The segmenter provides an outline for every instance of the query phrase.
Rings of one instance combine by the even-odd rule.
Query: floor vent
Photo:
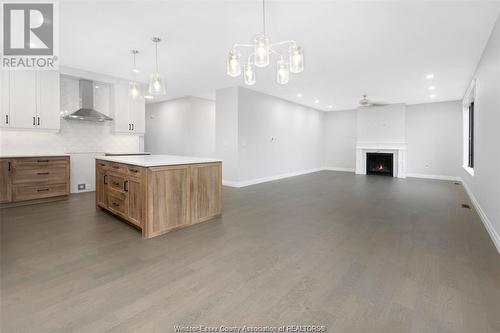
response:
[[[463,209],[464,208],[470,209],[471,208],[469,204],[463,204],[461,205]]]

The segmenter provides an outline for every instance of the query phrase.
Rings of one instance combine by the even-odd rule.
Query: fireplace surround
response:
[[[399,178],[406,178],[407,152],[405,143],[398,143],[358,142],[356,145],[356,174],[367,174],[366,162],[367,160],[367,153],[388,153],[392,154],[393,160],[393,169],[392,176]]]

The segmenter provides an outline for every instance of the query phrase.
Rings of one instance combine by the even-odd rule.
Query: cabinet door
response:
[[[10,113],[10,108],[9,103],[10,99],[9,92],[10,82],[9,84],[10,79],[10,75],[9,71],[5,70],[0,70],[0,123],[0,127],[10,127],[11,118]]]
[[[96,205],[103,208],[107,208],[108,204],[107,187],[107,183],[108,177],[105,170],[101,167],[97,167],[96,172]]]
[[[129,105],[128,86],[123,84],[114,84],[114,95],[113,102],[114,100],[113,111],[113,115],[114,131],[120,133],[127,133],[131,132],[131,122],[129,118]]]
[[[0,162],[0,203],[10,202],[12,198],[12,193],[11,170],[11,161],[2,159]]]
[[[145,203],[145,192],[143,184],[139,181],[132,178],[127,180],[126,189],[128,193],[128,202],[129,206],[128,213],[128,220],[138,226],[142,227],[142,222],[144,221]]]
[[[37,128],[48,129],[60,129],[60,82],[59,73],[54,71],[37,71]]]
[[[36,71],[28,71],[18,70],[10,72],[10,113],[12,120],[11,127],[20,128],[36,128],[36,84]]]
[[[222,172],[221,163],[209,163],[205,164],[191,165],[191,179],[192,183],[191,202],[191,223],[197,223],[221,214],[222,210],[222,190],[221,186],[222,182]]]
[[[130,118],[133,125],[133,134],[145,134],[145,101],[143,97],[139,97],[133,100],[130,100]]]

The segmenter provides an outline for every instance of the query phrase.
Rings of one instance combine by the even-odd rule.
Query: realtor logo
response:
[[[57,40],[58,36],[57,29],[57,3],[2,3],[2,9],[3,47],[2,68],[7,69],[24,69],[41,70],[46,69],[51,70],[56,69],[58,61],[57,52]]]

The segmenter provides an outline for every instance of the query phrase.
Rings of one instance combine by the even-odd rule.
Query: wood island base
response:
[[[160,166],[152,166],[146,167],[100,159],[96,159],[96,207],[104,209],[123,219],[141,230],[143,238],[152,238],[176,229],[182,228],[220,216],[222,212],[222,162],[216,162]]]

